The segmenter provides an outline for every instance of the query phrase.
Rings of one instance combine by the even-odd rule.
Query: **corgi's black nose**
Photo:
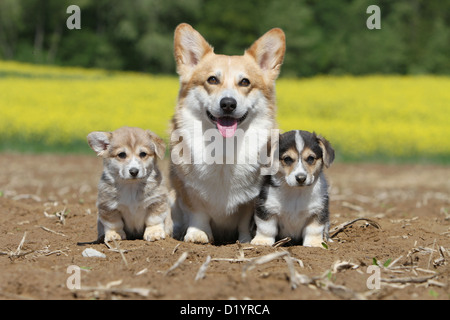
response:
[[[297,182],[298,182],[299,185],[302,185],[306,180],[307,176],[302,174],[300,175],[298,175],[295,177]]]
[[[129,171],[129,172],[132,177],[136,177],[138,175],[139,171],[139,169],[135,168],[131,168]]]
[[[230,113],[234,111],[236,109],[237,105],[237,101],[233,98],[229,97],[224,97],[226,98],[222,98],[220,102],[220,107],[224,112],[225,113]]]

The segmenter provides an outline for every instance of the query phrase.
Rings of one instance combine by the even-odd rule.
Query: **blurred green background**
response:
[[[351,74],[355,75],[372,74],[450,74],[450,1],[424,0],[327,0],[145,0],[0,0],[0,59],[45,64],[51,64],[170,74],[175,72],[173,53],[173,32],[176,25],[182,22],[190,23],[203,34],[219,53],[230,54],[240,54],[258,37],[271,28],[282,27],[287,34],[287,53],[281,76],[307,77],[319,74]],[[381,8],[381,30],[370,30],[366,28],[367,6],[376,4]],[[66,26],[66,20],[71,15],[65,12],[69,5],[78,5],[81,9],[81,30],[69,30]]]

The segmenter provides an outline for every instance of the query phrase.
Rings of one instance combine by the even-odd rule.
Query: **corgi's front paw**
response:
[[[152,242],[153,241],[155,241],[165,239],[166,235],[164,228],[159,225],[155,225],[157,226],[150,226],[146,227],[144,234],[144,240]]]
[[[322,235],[318,236],[311,236],[305,237],[304,241],[303,242],[303,246],[308,247],[318,247],[323,248],[322,242],[323,243],[324,241]]]
[[[252,239],[251,244],[254,245],[267,246],[271,246],[275,243],[275,239],[273,237],[269,237],[260,235],[257,235]]]
[[[117,241],[126,239],[126,236],[124,232],[122,231],[116,232],[118,231],[112,230],[108,230],[110,231],[106,231],[105,236],[105,242],[112,242],[115,240]]]
[[[203,231],[195,228],[188,228],[188,229],[184,238],[184,241],[187,242],[197,243],[204,244],[210,243],[210,241],[207,234]]]

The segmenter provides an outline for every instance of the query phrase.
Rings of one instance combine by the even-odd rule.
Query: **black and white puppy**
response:
[[[293,242],[312,247],[321,247],[324,240],[328,240],[329,220],[329,208],[328,185],[323,172],[323,167],[329,167],[334,159],[334,151],[329,142],[321,136],[306,131],[294,130],[280,135],[279,146],[279,170],[275,176],[267,176],[256,203],[255,215],[256,233],[251,243],[255,245],[271,245],[278,239],[288,237],[292,238]]]

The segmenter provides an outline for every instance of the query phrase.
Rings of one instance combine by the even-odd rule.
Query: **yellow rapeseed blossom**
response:
[[[448,160],[450,156],[450,127],[447,122],[450,117],[450,78],[434,76],[377,76],[355,77],[328,77],[324,76],[307,79],[279,79],[277,83],[278,121],[280,128],[284,131],[295,129],[314,131],[326,137],[335,148],[338,156],[349,159],[371,157],[371,156],[439,158]],[[13,141],[18,136],[24,141],[46,145],[61,145],[85,140],[88,133],[97,130],[113,130],[125,125],[136,126],[152,130],[167,140],[169,124],[175,108],[179,86],[178,79],[173,76],[158,76],[133,73],[40,66],[11,62],[0,61],[0,138],[5,141]]]
[[[167,136],[168,122],[173,113],[178,91],[178,80],[174,77],[150,76],[133,73],[109,73],[99,70],[70,69],[27,65],[12,63],[0,62],[0,134],[12,138],[16,135],[32,140],[36,137],[43,138],[43,143],[52,144],[62,144],[77,140],[85,140],[88,133],[97,130],[113,130],[122,126],[136,126],[153,130],[162,136]]]
[[[314,131],[325,136],[338,148],[339,153],[350,158],[357,156],[385,155],[391,158],[417,156],[426,158],[435,157],[450,158],[450,127],[448,123],[450,116],[450,78],[433,76],[368,76],[364,77],[319,77],[303,80],[280,79],[278,83],[278,101],[279,109],[278,116],[280,127],[285,130],[300,128],[305,130]]]

